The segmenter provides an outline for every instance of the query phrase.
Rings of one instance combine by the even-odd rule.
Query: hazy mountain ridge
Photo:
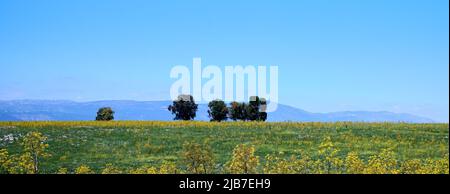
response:
[[[171,120],[174,118],[166,108],[173,102],[169,101],[143,101],[121,100],[82,102],[78,102],[63,100],[14,100],[10,101],[0,101],[0,121],[26,121],[49,120],[94,120],[99,107],[110,106],[116,112],[115,116],[115,120]],[[429,123],[434,121],[430,119],[409,114],[388,112],[384,111],[377,112],[363,111],[350,111],[326,113],[313,113],[300,109],[285,105],[279,104],[277,111],[268,114],[268,121],[318,121],[323,122],[346,121],[379,122],[400,122]],[[209,120],[207,112],[207,104],[200,104],[195,120]]]

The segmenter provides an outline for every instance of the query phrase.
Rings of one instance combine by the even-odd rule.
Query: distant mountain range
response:
[[[106,106],[112,107],[115,112],[115,120],[159,120],[166,121],[174,118],[166,108],[173,102],[169,101],[130,101],[126,100],[108,101],[79,102],[58,100],[54,101],[48,100],[13,100],[11,101],[0,101],[0,121],[27,121],[56,120],[66,121],[69,120],[91,120],[95,119],[98,108]],[[430,119],[409,114],[403,114],[381,111],[382,112],[359,111],[352,111],[325,113],[313,113],[300,109],[285,105],[279,104],[278,109],[274,112],[268,113],[268,121],[313,121],[324,122],[347,121],[372,122],[400,122],[423,123],[431,123],[435,121]],[[209,120],[207,112],[207,104],[200,104],[195,120]]]

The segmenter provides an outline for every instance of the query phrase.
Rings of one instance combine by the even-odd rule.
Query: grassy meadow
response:
[[[158,166],[167,161],[174,163],[181,170],[186,169],[181,159],[184,142],[194,142],[204,146],[209,146],[213,154],[215,169],[212,173],[221,173],[227,162],[232,158],[233,150],[238,144],[254,145],[254,155],[258,157],[260,165],[257,172],[261,173],[267,155],[273,155],[281,158],[289,158],[293,156],[300,158],[307,156],[313,159],[325,158],[321,156],[324,140],[328,138],[333,152],[333,157],[339,158],[345,163],[347,155],[351,152],[356,153],[361,161],[369,164],[371,156],[377,155],[385,149],[391,150],[398,166],[404,161],[419,160],[440,160],[446,162],[448,174],[449,134],[449,124],[370,123],[354,123],[348,122],[326,123],[291,123],[287,122],[275,123],[253,122],[208,122],[186,121],[161,122],[157,121],[110,121],[106,122],[94,121],[76,121],[72,122],[0,122],[0,149],[7,149],[10,155],[19,154],[23,151],[20,142],[27,133],[33,131],[39,132],[46,136],[47,150],[50,156],[43,159],[40,163],[41,173],[55,173],[61,168],[65,168],[70,172],[81,165],[86,165],[98,174],[106,165],[111,164],[124,171],[144,166]]]

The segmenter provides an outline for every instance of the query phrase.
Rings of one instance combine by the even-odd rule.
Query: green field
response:
[[[367,161],[370,156],[380,153],[382,149],[390,148],[395,153],[395,157],[399,162],[416,159],[427,159],[436,160],[446,158],[448,166],[449,140],[449,124],[368,123],[350,123],[346,122],[332,123],[278,123],[232,122],[217,123],[205,122],[185,122],[179,121],[169,122],[135,121],[86,122],[0,122],[0,149],[7,149],[10,154],[19,154],[23,151],[19,142],[24,135],[31,131],[37,131],[48,137],[48,152],[52,155],[42,161],[41,168],[44,173],[54,173],[60,168],[74,169],[81,165],[87,165],[98,173],[108,162],[121,169],[130,169],[142,166],[158,166],[164,161],[173,161],[183,170],[183,164],[180,158],[184,143],[188,141],[210,146],[213,151],[218,170],[230,160],[233,149],[238,144],[255,145],[255,154],[260,158],[260,163],[264,163],[264,159],[267,154],[272,154],[280,157],[301,156],[307,155],[313,158],[319,158],[319,146],[326,137],[330,137],[335,147],[338,151],[336,157],[345,158],[349,152],[356,152],[362,160]]]

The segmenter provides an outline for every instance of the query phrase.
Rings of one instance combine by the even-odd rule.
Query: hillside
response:
[[[169,101],[101,101],[85,102],[63,101],[37,100],[16,100],[14,101],[0,101],[0,121],[28,121],[51,120],[59,120],[63,121],[72,120],[94,120],[97,109],[104,106],[109,106],[113,108],[116,113],[115,116],[116,120],[156,120],[167,121],[172,120],[173,117],[166,107],[172,103]],[[430,123],[434,120],[408,114],[402,114],[386,112],[353,111],[326,113],[313,113],[300,109],[285,105],[279,104],[277,111],[268,114],[268,121],[300,121],[304,122],[309,121],[325,122],[346,121],[377,122],[400,122],[423,123]],[[196,120],[208,121],[207,104],[200,104]]]
[[[348,122],[330,123],[301,123],[281,122],[277,123],[249,122],[225,122],[175,121],[166,122],[156,121],[115,121],[109,122],[87,121],[77,121],[75,122],[0,122],[0,146],[12,154],[18,154],[22,152],[20,140],[29,132],[36,131],[47,137],[48,151],[51,156],[42,161],[43,173],[53,173],[62,168],[67,168],[69,172],[82,165],[87,165],[98,173],[108,164],[112,164],[125,172],[140,167],[150,166],[159,167],[163,161],[174,162],[178,169],[186,171],[186,164],[183,159],[182,154],[186,142],[191,142],[210,147],[215,157],[214,173],[223,172],[224,165],[230,160],[233,149],[239,144],[243,144],[255,146],[255,155],[259,156],[261,170],[267,161],[265,157],[269,154],[283,158],[303,158],[307,156],[316,161],[322,157],[318,151],[323,148],[324,142],[331,141],[332,148],[338,152],[334,157],[343,161],[350,152],[355,153],[363,160],[368,170],[374,168],[379,170],[379,166],[370,166],[369,160],[371,156],[382,154],[387,148],[390,154],[382,156],[384,160],[388,157],[402,165],[408,165],[409,161],[422,162],[420,166],[428,173],[439,173],[446,168],[448,175],[448,124],[372,123],[352,123]],[[295,173],[319,173],[322,168],[314,162],[306,164],[314,171],[300,171]],[[336,173],[345,173],[345,168],[340,168]],[[384,174],[395,173],[390,171],[381,171]],[[428,167],[441,171],[430,171]],[[374,173],[378,171],[367,171],[367,173]],[[395,165],[395,168],[404,169]]]

